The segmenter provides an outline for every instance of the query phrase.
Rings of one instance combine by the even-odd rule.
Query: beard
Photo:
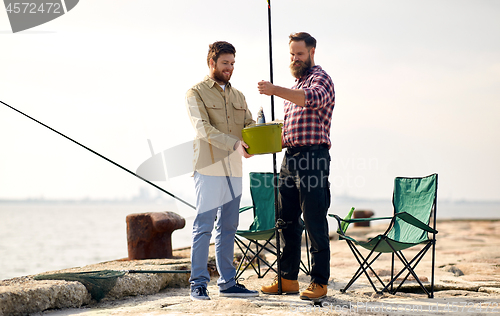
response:
[[[217,82],[221,82],[225,84],[227,84],[231,77],[231,73],[229,76],[224,75],[219,69],[218,70],[216,65],[213,74],[214,78]]]
[[[311,62],[310,54],[308,58],[305,62],[301,61],[294,61],[290,63],[289,67],[292,74],[295,78],[299,79],[305,75],[307,71],[311,68],[312,60]]]

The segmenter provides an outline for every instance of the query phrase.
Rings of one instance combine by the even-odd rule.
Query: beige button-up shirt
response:
[[[227,83],[224,90],[210,77],[206,76],[204,80],[190,88],[186,95],[186,105],[191,122],[196,132],[194,144],[194,159],[193,164],[194,170],[201,174],[213,176],[223,176],[242,177],[242,162],[241,155],[234,150],[235,143],[242,138],[241,130],[245,127],[255,123],[247,106],[244,95]]]

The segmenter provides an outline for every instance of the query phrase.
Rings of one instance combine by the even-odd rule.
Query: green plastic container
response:
[[[244,142],[249,145],[247,152],[252,155],[274,153],[281,152],[282,149],[281,142],[282,125],[278,123],[268,123],[266,124],[259,124],[247,127],[242,130],[242,135]]]

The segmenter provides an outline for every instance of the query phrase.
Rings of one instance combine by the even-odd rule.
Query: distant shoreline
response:
[[[153,199],[149,200],[135,199],[127,199],[121,200],[117,199],[115,200],[81,199],[82,200],[74,199],[12,199],[0,199],[0,204],[163,204],[167,205],[175,203],[175,202],[164,200],[166,199]]]
[[[84,204],[96,204],[100,203],[105,204],[116,204],[131,203],[138,204],[142,203],[147,204],[160,204],[164,203],[169,204],[176,203],[174,201],[160,197],[147,199],[148,198],[135,197],[128,199],[92,199],[88,198],[78,199],[51,199],[37,198],[15,199],[0,199],[0,204],[11,203],[28,203],[61,204],[66,203],[71,204],[75,204],[79,203]],[[347,196],[333,196],[332,199],[335,203],[341,204],[348,203],[357,203],[366,202],[381,203],[390,201],[390,198],[362,198]],[[500,204],[500,200],[469,200],[463,199],[457,200],[439,199],[438,204],[453,204],[457,205],[472,204]]]

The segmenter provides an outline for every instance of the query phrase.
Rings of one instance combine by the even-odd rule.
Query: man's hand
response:
[[[258,89],[260,94],[264,94],[269,96],[274,95],[275,95],[275,85],[268,81],[261,80],[263,81],[258,82]]]
[[[258,82],[258,89],[260,94],[264,94],[270,96],[274,95],[294,103],[299,106],[305,106],[305,93],[303,89],[290,89],[275,85],[270,82],[262,80],[262,81]]]
[[[245,158],[249,158],[255,156],[253,155],[248,154],[245,148],[249,148],[249,147],[244,141],[240,141],[240,139],[235,145],[235,151],[236,151],[242,156]]]

